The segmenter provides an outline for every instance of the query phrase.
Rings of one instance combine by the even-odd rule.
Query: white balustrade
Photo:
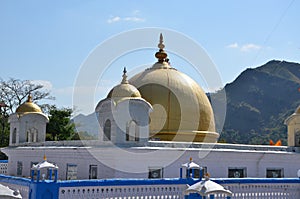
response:
[[[79,198],[100,199],[183,199],[184,195],[183,193],[186,188],[186,185],[132,185],[126,186],[97,186],[75,187],[60,187],[59,192],[59,199],[68,199],[70,198],[75,199]]]
[[[186,185],[127,185],[125,186],[98,186],[64,187],[60,187],[59,192],[59,199],[66,199],[70,198],[75,199],[79,198],[100,199],[169,199],[180,199],[184,198],[184,190],[187,188]],[[239,184],[223,184],[224,188],[231,190],[233,193],[232,199],[300,199],[300,188],[299,184],[289,183],[277,183],[255,184],[256,183],[246,184],[241,183]],[[214,198],[217,199],[224,199],[227,197],[223,194],[216,194]]]
[[[257,183],[251,184],[253,183],[249,184],[239,183],[241,184],[221,184],[227,189],[228,189],[233,192],[233,194],[232,199],[299,199],[300,197],[300,186],[299,184],[291,183],[275,183],[255,184]],[[221,199],[227,198],[222,194],[215,194],[215,199]]]

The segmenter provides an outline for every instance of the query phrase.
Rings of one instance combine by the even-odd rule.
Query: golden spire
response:
[[[165,58],[167,57],[167,54],[164,50],[165,45],[163,43],[163,36],[161,32],[160,37],[159,43],[158,46],[159,50],[160,51],[156,52],[155,56],[158,60],[158,62],[163,63],[161,62],[165,62]]]
[[[127,75],[127,71],[125,66],[124,68],[122,78],[123,76],[123,78],[121,82],[121,84],[128,84]]]
[[[162,50],[166,47],[165,46],[163,43],[163,36],[161,32],[160,34],[160,40],[158,46],[159,49]]]
[[[47,159],[46,155],[44,153],[44,157],[43,158],[45,162]]]

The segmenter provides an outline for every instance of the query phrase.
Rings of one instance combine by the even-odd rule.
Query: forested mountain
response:
[[[284,121],[300,104],[300,64],[283,61],[279,61],[273,60],[259,67],[251,69],[247,69],[238,76],[233,82],[226,85],[223,89],[225,89],[227,101],[227,109],[225,122],[223,130],[221,134],[220,141],[231,143],[260,144],[268,144],[270,139],[274,141],[281,139],[283,145],[286,144],[287,132],[285,124],[284,126]],[[214,93],[209,97],[217,97],[219,93]]]

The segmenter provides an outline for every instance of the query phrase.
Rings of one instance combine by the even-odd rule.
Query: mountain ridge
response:
[[[233,82],[226,84],[224,88],[226,93],[227,101],[227,110],[225,122],[223,130],[221,134],[220,140],[224,142],[247,144],[268,144],[270,139],[278,140],[278,139],[282,140],[283,144],[286,144],[286,128],[284,124],[284,119],[294,112],[294,111],[300,103],[300,94],[299,90],[300,86],[300,64],[292,62],[272,60],[263,65],[256,68],[249,68],[242,72]]]

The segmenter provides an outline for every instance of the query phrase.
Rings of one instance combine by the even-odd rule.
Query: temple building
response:
[[[49,120],[37,105],[33,103],[29,95],[27,102],[17,108],[16,112],[10,116],[10,146],[1,150],[9,156],[8,165],[8,175],[29,177],[32,167],[42,160],[44,155],[59,168],[58,179],[68,180],[77,179],[135,178],[173,178],[180,177],[179,169],[190,157],[192,165],[197,165],[195,173],[204,173],[208,172],[214,177],[242,178],[247,177],[271,178],[296,177],[299,169],[300,159],[299,149],[300,145],[300,112],[299,107],[285,122],[288,127],[288,146],[226,144],[216,143],[220,135],[216,132],[213,109],[204,91],[195,81],[183,73],[170,66],[168,56],[164,49],[163,38],[161,34],[156,54],[157,62],[147,69],[129,79],[125,67],[120,83],[111,89],[105,99],[100,100],[95,109],[96,114],[99,124],[99,134],[97,140],[66,141],[45,141],[46,125]],[[188,176],[189,172],[183,175]]]

